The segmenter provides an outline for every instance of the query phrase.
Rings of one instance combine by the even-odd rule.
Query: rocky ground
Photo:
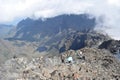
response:
[[[0,80],[120,80],[120,61],[111,54],[110,53],[110,52],[103,49],[89,48],[84,48],[76,51],[72,50],[70,50],[65,52],[60,54],[61,55],[52,56],[46,55],[48,56],[43,56],[36,58],[29,59],[25,57],[18,57],[20,58],[15,57],[5,62],[0,68]],[[67,61],[68,57],[72,57],[74,59],[71,62]]]

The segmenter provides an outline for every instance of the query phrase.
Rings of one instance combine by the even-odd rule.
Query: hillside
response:
[[[13,58],[5,62],[6,63],[2,65],[0,69],[0,79],[3,80],[102,80],[111,80],[109,79],[115,80],[119,80],[120,78],[120,62],[111,54],[107,51],[93,48],[83,48],[83,49],[75,51],[74,50],[70,50],[61,54],[62,55],[54,56],[48,56],[48,55],[35,58],[32,58],[30,61],[28,58],[24,57],[17,58]],[[73,56],[73,62],[67,62],[67,58],[71,56],[72,58]],[[66,62],[62,63],[62,58],[59,56],[64,56],[64,60],[66,60]]]

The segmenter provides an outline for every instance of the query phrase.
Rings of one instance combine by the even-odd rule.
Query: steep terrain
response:
[[[110,52],[115,54],[120,53],[120,41],[118,40],[107,40],[109,41],[105,41],[98,47],[101,49],[108,49]]]
[[[49,55],[38,57],[39,58],[34,58],[30,60],[27,58],[26,57],[14,58],[5,62],[6,63],[2,65],[0,69],[0,80],[119,80],[120,78],[120,63],[113,55],[109,53],[109,51],[92,48],[83,48],[83,49],[75,51],[74,50],[70,50],[61,54],[62,55],[54,56],[47,56]],[[70,62],[70,64],[67,60],[68,57],[73,57],[73,62]],[[64,57],[65,62],[62,62],[62,60],[61,56],[65,56]]]
[[[64,43],[62,47],[61,46],[59,51],[61,52],[65,52],[64,51],[72,49],[72,50],[76,50],[86,47],[93,48],[91,47],[95,48],[96,46],[96,48],[103,42],[110,39],[110,37],[109,36],[98,33],[96,31],[86,32],[88,33],[78,32],[80,31],[76,32],[68,33],[69,34],[65,37],[64,41],[62,39],[60,43],[59,43],[60,45],[63,41]]]
[[[73,49],[74,50],[80,49],[86,47],[98,47],[98,45],[104,41],[111,39],[106,35],[101,34],[94,31],[95,23],[96,25],[95,18],[89,18],[89,15],[85,14],[81,14],[83,15],[63,15],[57,16],[53,18],[49,18],[43,21],[41,19],[35,20],[28,18],[19,22],[16,28],[16,33],[11,37],[6,39],[12,41],[23,41],[24,43],[31,42],[31,43],[34,42],[38,44],[33,44],[38,47],[35,51],[35,52],[37,51],[41,53],[42,52],[54,52],[59,53],[63,52],[67,50]]]

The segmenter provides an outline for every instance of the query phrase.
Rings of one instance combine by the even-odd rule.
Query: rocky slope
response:
[[[98,33],[95,31],[91,31],[86,33],[78,31],[76,32],[77,31],[73,32],[71,32],[67,31],[69,32],[65,38],[66,39],[62,39],[59,43],[60,44],[56,44],[58,45],[64,43],[59,49],[60,52],[64,52],[64,51],[72,49],[72,50],[76,50],[86,47],[93,48],[91,47],[95,48],[96,46],[96,48],[100,45],[102,44],[100,43],[104,43],[103,42],[108,40],[111,38],[109,36]]]
[[[89,32],[85,33],[78,31],[73,30],[69,29],[71,30],[63,31],[62,32],[55,35],[55,36],[42,38],[42,40],[38,42],[37,41],[31,42],[19,40],[15,40],[11,41],[1,39],[0,42],[1,46],[0,44],[0,56],[1,54],[0,60],[1,58],[0,62],[4,62],[5,60],[9,59],[14,56],[20,56],[33,57],[38,56],[42,54],[45,54],[50,53],[52,55],[56,55],[65,51],[73,49],[71,50],[77,50],[85,47],[94,48],[96,47],[97,48],[101,43],[110,39],[107,35],[105,35],[98,33],[94,31]]]
[[[109,53],[109,51],[97,49],[95,48],[83,48],[83,49],[75,51],[74,50],[70,50],[59,55],[55,56],[49,56],[49,55],[31,59],[30,60],[25,57],[15,58],[9,60],[4,63],[0,68],[0,80],[119,80],[120,78],[120,63],[113,55]],[[73,57],[73,61],[69,63],[68,60],[67,62],[68,57]],[[61,62],[64,58],[65,62]]]
[[[98,47],[101,49],[106,49],[110,51],[110,52],[115,54],[120,53],[120,41],[118,40],[107,40],[109,41],[105,41]]]
[[[40,45],[36,45],[38,44],[34,42],[32,44],[31,42],[19,41],[15,40],[17,41],[10,41],[2,39],[0,39],[0,66],[1,64],[1,63],[5,62],[5,61],[10,59],[15,56],[17,57],[17,56],[21,57],[19,56],[23,57],[22,56],[30,58],[37,56],[41,55],[40,54],[39,52],[35,51],[38,47]],[[46,51],[45,55],[47,53]],[[41,54],[42,56],[42,53]]]

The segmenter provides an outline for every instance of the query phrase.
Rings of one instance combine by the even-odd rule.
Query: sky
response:
[[[90,17],[95,17],[96,19],[96,27],[95,29],[99,31],[102,31],[108,34],[113,38],[116,39],[120,39],[120,36],[117,35],[120,34],[120,0],[0,0],[0,23],[13,23],[13,24],[18,22],[19,21],[28,17],[35,19],[42,18],[49,18],[64,14],[82,14],[86,13],[90,15]]]

